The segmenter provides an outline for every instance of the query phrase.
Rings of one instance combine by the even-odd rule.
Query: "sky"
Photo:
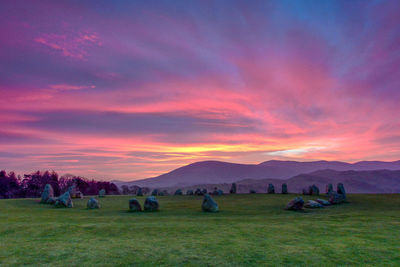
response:
[[[273,159],[308,161],[313,160],[337,160],[351,162],[363,160],[400,160],[400,1],[324,1],[219,1],[29,1],[7,0],[0,3],[0,169],[22,173],[48,169],[92,178],[130,180],[152,177],[196,161],[217,160],[241,163],[258,163]]]

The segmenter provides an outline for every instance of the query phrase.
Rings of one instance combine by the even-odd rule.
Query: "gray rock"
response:
[[[347,199],[346,193],[344,187],[345,186],[341,183],[338,183],[337,186],[337,193],[341,195],[342,195],[343,201],[346,201]]]
[[[158,211],[159,209],[159,204],[155,196],[150,196],[146,198],[144,205],[144,210],[147,211]]]
[[[99,192],[99,197],[105,197],[106,196],[106,192],[105,189],[101,189]]]
[[[177,189],[174,194],[175,195],[183,195],[183,193],[181,189]]]
[[[142,211],[141,205],[140,205],[139,201],[135,198],[129,200],[129,211],[133,212],[137,212]]]
[[[143,192],[141,187],[139,187],[137,192],[137,196],[143,196]]]
[[[267,191],[269,195],[270,194],[274,194],[275,193],[275,189],[273,184],[269,184],[268,187]]]
[[[87,208],[90,209],[99,209],[100,207],[99,203],[96,199],[92,197],[92,198],[89,199],[87,203]]]
[[[300,197],[296,197],[287,204],[286,209],[287,210],[298,211],[302,211],[304,206],[304,200]]]
[[[313,195],[318,196],[320,192],[318,187],[314,184],[310,187],[309,191],[311,195]]]
[[[50,184],[46,184],[46,185],[41,195],[41,203],[48,203],[49,198],[53,198],[54,196],[54,191],[51,185]]]
[[[328,206],[332,204],[328,201],[323,199],[317,199],[316,202],[317,202],[324,206]]]
[[[308,200],[304,205],[305,208],[323,208],[323,205],[319,203],[316,201],[312,200]]]
[[[206,212],[218,212],[219,209],[217,204],[212,198],[209,194],[205,194],[203,199],[202,206],[202,210]]]
[[[338,194],[337,192],[333,191],[329,194],[329,202],[332,204],[339,204],[345,201],[344,200],[344,199],[342,194]]]
[[[331,184],[327,184],[326,187],[326,194],[331,194],[329,193],[333,191],[333,185]]]
[[[55,203],[55,206],[58,207],[72,208],[73,206],[72,200],[70,195],[69,191],[67,191],[58,198]]]
[[[236,194],[237,192],[237,187],[236,183],[232,183],[230,191],[231,194]]]
[[[288,194],[288,190],[287,185],[288,184],[284,183],[282,185],[282,192],[281,190],[282,194]]]

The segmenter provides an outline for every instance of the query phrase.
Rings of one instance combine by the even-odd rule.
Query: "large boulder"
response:
[[[135,198],[129,200],[129,211],[133,212],[137,212],[142,211],[141,205],[140,205],[139,201]]]
[[[323,205],[319,203],[316,201],[312,200],[308,200],[304,205],[305,208],[323,208]]]
[[[303,210],[304,204],[304,200],[300,197],[296,197],[287,204],[286,209],[286,210],[301,211]]]
[[[105,189],[101,189],[99,192],[99,197],[105,197],[106,196],[106,192]]]
[[[288,194],[288,188],[286,183],[283,183],[282,185],[282,189],[281,193],[284,194]]]
[[[317,199],[316,202],[317,202],[324,206],[328,206],[332,204],[328,201],[323,199]]]
[[[231,194],[236,194],[237,192],[237,187],[236,183],[232,183],[230,191]]]
[[[337,186],[337,193],[341,195],[342,195],[343,200],[345,201],[347,200],[346,191],[345,193],[344,185],[342,183],[338,183]]]
[[[269,195],[270,194],[274,194],[275,193],[275,189],[273,184],[269,184],[268,187],[267,191]]]
[[[187,190],[186,195],[194,195],[194,194],[193,190]]]
[[[183,193],[181,189],[177,189],[174,194],[175,195],[183,195]]]
[[[206,212],[218,212],[218,205],[212,198],[209,194],[205,194],[203,199],[202,206],[202,210]]]
[[[87,208],[90,209],[99,209],[100,207],[99,203],[96,199],[92,197],[92,198],[89,199],[87,203]]]
[[[326,194],[330,194],[333,190],[333,185],[331,184],[327,184],[326,187],[326,192],[325,190]]]
[[[332,204],[339,204],[345,201],[344,200],[344,199],[342,194],[338,194],[336,191],[332,191],[329,195],[329,202]]]
[[[54,197],[54,191],[51,185],[50,184],[46,184],[46,185],[41,195],[41,203],[48,203],[48,201],[49,199]]]
[[[159,209],[159,204],[155,196],[150,196],[146,198],[144,205],[144,210],[147,211],[158,211]]]
[[[320,192],[318,187],[314,184],[310,187],[310,188],[309,190],[311,195],[313,195],[318,196]]]
[[[67,191],[59,197],[57,199],[55,203],[56,208],[57,207],[72,208],[73,206],[73,204],[69,191]]]

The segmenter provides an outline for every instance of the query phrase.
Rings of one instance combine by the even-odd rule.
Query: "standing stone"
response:
[[[153,196],[157,196],[159,193],[158,189],[154,189],[151,194]]]
[[[71,198],[69,191],[67,191],[63,194],[56,200],[55,205],[56,207],[60,207],[71,208],[73,207],[72,199]]]
[[[329,202],[332,204],[339,204],[343,202],[344,200],[343,195],[341,194],[336,193],[338,192],[332,191],[329,196]]]
[[[92,198],[89,199],[87,203],[87,208],[90,209],[99,209],[100,207],[99,203],[96,199],[92,197]]]
[[[139,201],[135,198],[129,200],[129,211],[133,212],[137,212],[142,211],[141,205],[140,205]]]
[[[269,194],[274,194],[275,192],[274,185],[273,184],[269,184],[268,187],[267,191],[268,193]]]
[[[326,187],[326,194],[330,194],[333,190],[333,185],[331,184],[327,184]]]
[[[230,191],[231,194],[236,194],[237,192],[237,187],[236,183],[232,183],[232,185]]]
[[[313,200],[309,200],[305,203],[304,207],[309,208],[323,208],[323,205],[321,204],[316,201]]]
[[[194,194],[193,190],[187,190],[186,195],[194,195]]]
[[[315,195],[318,196],[319,194],[319,189],[314,183],[310,188],[310,193],[311,195]]]
[[[304,202],[304,200],[300,197],[296,197],[287,204],[286,209],[286,210],[301,211],[303,210]]]
[[[324,206],[328,206],[332,204],[328,201],[323,199],[317,199],[316,201],[322,205]]]
[[[212,198],[209,194],[205,194],[203,200],[202,206],[202,210],[206,212],[218,212],[218,206],[217,204]]]
[[[345,186],[341,183],[338,183],[337,186],[337,193],[341,195],[342,195],[343,201],[346,201],[347,199],[346,193],[344,187]]]
[[[146,198],[144,205],[144,210],[147,211],[158,211],[159,209],[159,204],[157,200],[154,196],[150,196]]]
[[[287,185],[288,184],[284,183],[282,185],[282,194],[288,194],[288,190]]]
[[[183,193],[181,189],[177,189],[174,194],[175,195],[183,195]]]
[[[143,192],[141,187],[139,187],[137,192],[137,196],[143,196]]]
[[[51,185],[50,184],[46,184],[46,185],[41,195],[41,203],[48,203],[48,201],[49,199],[54,197],[54,191]]]
[[[105,197],[106,196],[106,192],[105,189],[101,189],[99,192],[99,197]]]

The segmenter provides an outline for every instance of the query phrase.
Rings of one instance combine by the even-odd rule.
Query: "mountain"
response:
[[[280,193],[282,184],[286,182],[290,193],[301,193],[302,189],[314,184],[318,186],[321,193],[325,193],[326,184],[331,183],[336,187],[337,183],[342,182],[345,186],[345,188],[348,193],[400,193],[400,171],[386,170],[360,171],[346,171],[324,170],[321,170],[307,174],[301,174],[285,180],[279,179],[248,179],[237,181],[237,187],[238,193],[249,193],[250,190],[256,190],[257,193],[266,193],[268,184],[274,184],[276,193]],[[174,192],[178,188],[183,189],[184,193],[187,189],[205,188],[209,191],[213,191],[216,188],[221,189],[227,193],[231,187],[231,183],[224,183],[220,184],[201,184],[183,187],[160,187],[161,191],[165,189],[171,193]]]
[[[114,181],[118,186],[127,185],[133,185],[144,186],[153,188],[178,187],[184,187],[202,184],[217,184],[230,183],[247,179],[255,180],[270,179],[288,179],[301,174],[305,174],[328,169],[341,172],[344,171],[368,171],[381,169],[392,170],[400,170],[400,161],[389,162],[375,161],[363,161],[351,164],[350,163],[335,161],[316,161],[308,162],[286,161],[271,160],[258,164],[242,164],[214,161],[205,161],[193,163],[174,170],[156,177],[128,182],[118,181]],[[319,177],[320,173],[314,175]]]

